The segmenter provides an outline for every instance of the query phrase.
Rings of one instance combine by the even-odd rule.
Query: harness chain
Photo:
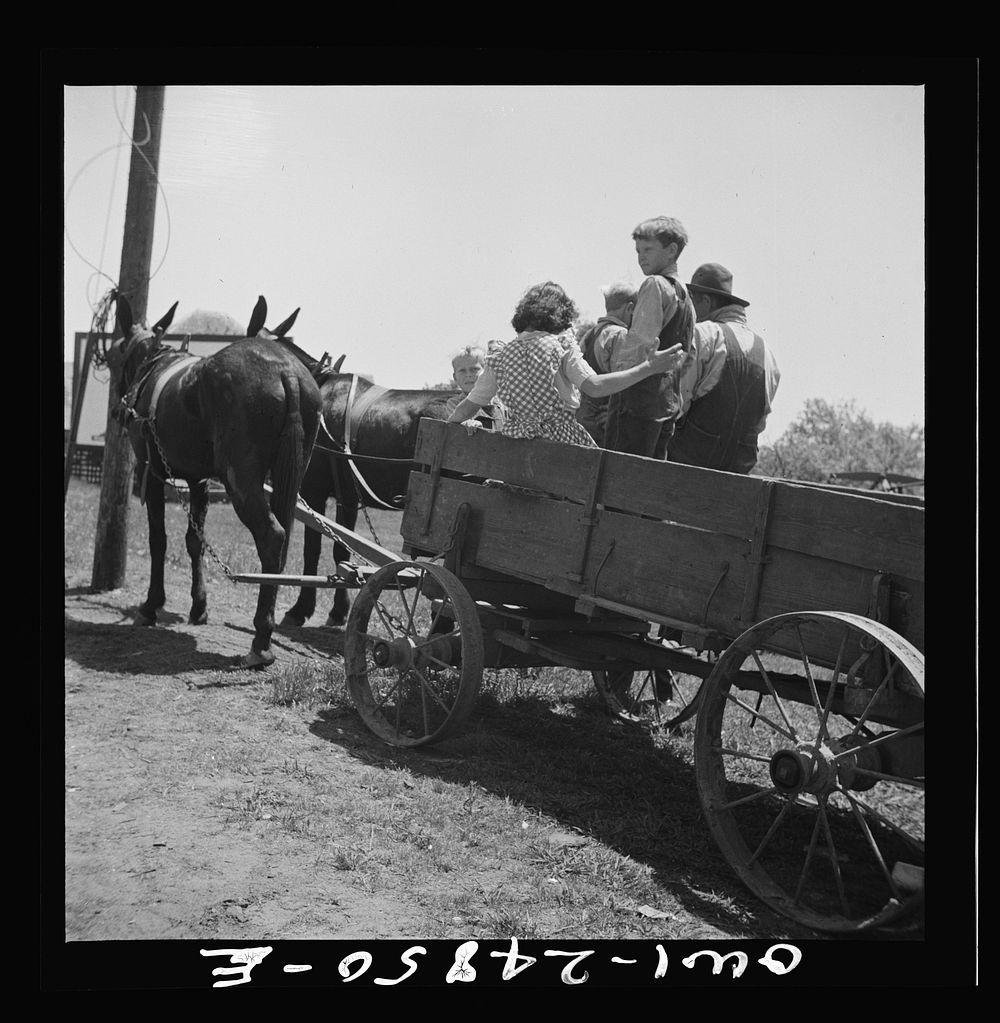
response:
[[[183,494],[179,489],[174,489],[192,527],[198,536],[204,548],[221,569],[227,578],[234,584],[238,583],[230,567],[225,563],[212,546],[204,532],[193,518],[187,502]],[[135,419],[137,423],[148,426],[148,431],[154,442],[165,472],[165,479],[175,479],[155,429],[153,418],[139,416],[128,404],[126,398],[122,398],[122,403],[125,413]],[[149,471],[148,460],[147,471]]]

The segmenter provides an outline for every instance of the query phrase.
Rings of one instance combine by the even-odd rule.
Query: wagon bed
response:
[[[690,701],[665,721],[672,725],[697,715],[694,750],[699,790],[709,827],[741,879],[776,909],[820,930],[850,930],[885,923],[922,904],[924,525],[922,500],[907,496],[737,475],[595,449],[516,439],[423,419],[401,526],[407,560],[384,567],[367,580],[352,609],[344,645],[348,684],[367,725],[393,745],[417,746],[456,735],[474,706],[484,666],[562,665],[593,672],[595,680],[645,679],[669,670],[695,683]],[[871,804],[876,787],[888,800]]]

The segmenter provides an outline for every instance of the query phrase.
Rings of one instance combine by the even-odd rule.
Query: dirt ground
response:
[[[250,806],[246,792],[249,777],[284,771],[287,786],[308,774],[354,782],[376,755],[375,746],[352,720],[339,725],[318,719],[315,711],[277,706],[264,700],[268,688],[261,675],[235,666],[250,645],[254,587],[218,583],[210,589],[210,624],[196,628],[185,621],[187,602],[185,573],[168,572],[168,613],[163,624],[151,629],[130,626],[131,613],[142,595],[138,587],[91,595],[83,580],[67,580],[65,599],[65,940],[238,938],[315,939],[394,938],[413,934],[418,912],[404,893],[374,894],[359,890],[345,873],[319,861],[315,842],[277,826],[265,807]],[[275,635],[274,648],[282,664],[339,656],[342,633],[309,627],[299,633],[306,641]],[[130,564],[129,578],[143,582],[146,566]]]

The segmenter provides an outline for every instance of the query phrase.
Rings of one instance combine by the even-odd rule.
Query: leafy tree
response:
[[[215,335],[244,337],[247,325],[224,313],[196,309],[173,327],[170,332],[176,334]]]
[[[867,471],[924,477],[924,428],[916,423],[903,427],[886,422],[875,423],[866,412],[857,409],[853,401],[834,406],[821,399],[809,399],[798,417],[774,444],[761,447],[755,474],[807,481],[826,482],[833,473]]]

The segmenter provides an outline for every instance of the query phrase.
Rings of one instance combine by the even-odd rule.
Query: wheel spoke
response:
[[[850,916],[850,909],[847,899],[834,841],[826,811],[826,805],[822,800],[819,804],[819,815],[822,821],[837,888],[844,916]]]
[[[414,668],[413,671],[420,679],[422,683],[421,689],[422,693],[426,689],[446,714],[450,712],[451,708],[447,705],[435,689],[427,677],[418,669]]]
[[[748,862],[752,864],[757,860],[764,850],[771,838],[776,832],[781,822],[794,804],[794,800],[785,800],[784,805],[770,826],[756,849],[750,857]]]
[[[911,778],[904,776],[892,775],[876,771],[855,766],[853,769],[854,773],[881,780],[896,783],[921,790],[925,790],[925,782],[923,778]]]
[[[877,820],[912,846],[922,852],[925,844],[922,840],[911,834],[864,801],[847,791],[842,790],[855,811],[861,811]]]
[[[909,734],[923,730],[924,726],[923,721],[914,725],[888,733],[883,733],[865,744],[864,749],[871,749],[875,747],[897,739]],[[859,747],[849,747],[836,754],[832,759],[836,761],[844,757],[857,753]]]
[[[852,811],[872,852],[893,897],[898,900],[900,899],[899,892],[868,824],[859,807],[865,805],[848,794]],[[881,815],[877,815],[881,820]]]
[[[733,696],[728,690],[725,694],[725,698],[729,701],[737,705],[752,716],[761,720],[768,724],[773,729],[793,742],[797,741],[794,731],[787,731],[773,721],[765,715],[761,714],[749,705],[737,697]]]
[[[831,681],[830,681],[826,700],[824,704],[820,724],[820,735],[824,738],[829,738],[828,722],[840,675],[842,660],[850,634],[850,628],[846,627],[839,647]]]
[[[383,607],[381,600],[376,600],[374,606],[379,616],[386,631],[390,637],[395,635],[391,621],[393,616],[387,609]]]
[[[793,901],[797,905],[799,904],[802,891],[812,860],[818,840],[821,821],[821,814],[817,813],[806,855],[796,888]]]
[[[760,762],[766,764],[770,764],[770,758],[761,755],[749,753],[731,748],[723,747],[719,747],[717,751],[721,754],[743,759]]]
[[[777,793],[779,789],[772,787],[721,805],[717,808],[721,811],[729,810],[735,807],[759,801]]]
[[[400,674],[396,672],[395,677],[395,681],[376,701],[376,709],[380,710],[391,696],[399,690],[402,679]],[[397,706],[399,701],[397,698]]]
[[[859,730],[865,726],[865,722],[869,714],[873,710],[878,698],[882,692],[888,685],[900,662],[896,660],[886,675],[872,693],[868,703],[857,722],[851,735],[852,737],[858,734]]]
[[[427,700],[427,687],[421,683],[420,696],[421,694],[421,706],[424,730],[425,735],[430,734],[431,730],[429,722]],[[423,676],[418,672],[417,673],[423,681]]]
[[[424,653],[423,656],[424,660],[428,662],[432,662],[439,667],[439,670],[449,670],[453,668],[451,664],[438,658],[434,654]]]
[[[765,667],[762,662],[757,650],[753,649],[751,652],[759,670],[762,676],[788,730],[788,736],[793,741],[797,741],[797,736],[795,730],[786,713],[783,704],[778,695],[772,683],[769,675]]]
[[[814,677],[813,678],[812,667],[802,639],[800,627],[796,625],[795,630],[802,661],[813,702],[813,706],[817,713],[822,727],[823,719],[823,713]],[[821,731],[820,738],[825,738]]]
[[[401,588],[399,592],[400,599],[406,614],[405,635],[412,635],[414,631],[413,624],[415,611],[419,601],[426,573],[424,570],[420,570],[419,580],[414,588],[412,605],[407,601],[405,593]]]

